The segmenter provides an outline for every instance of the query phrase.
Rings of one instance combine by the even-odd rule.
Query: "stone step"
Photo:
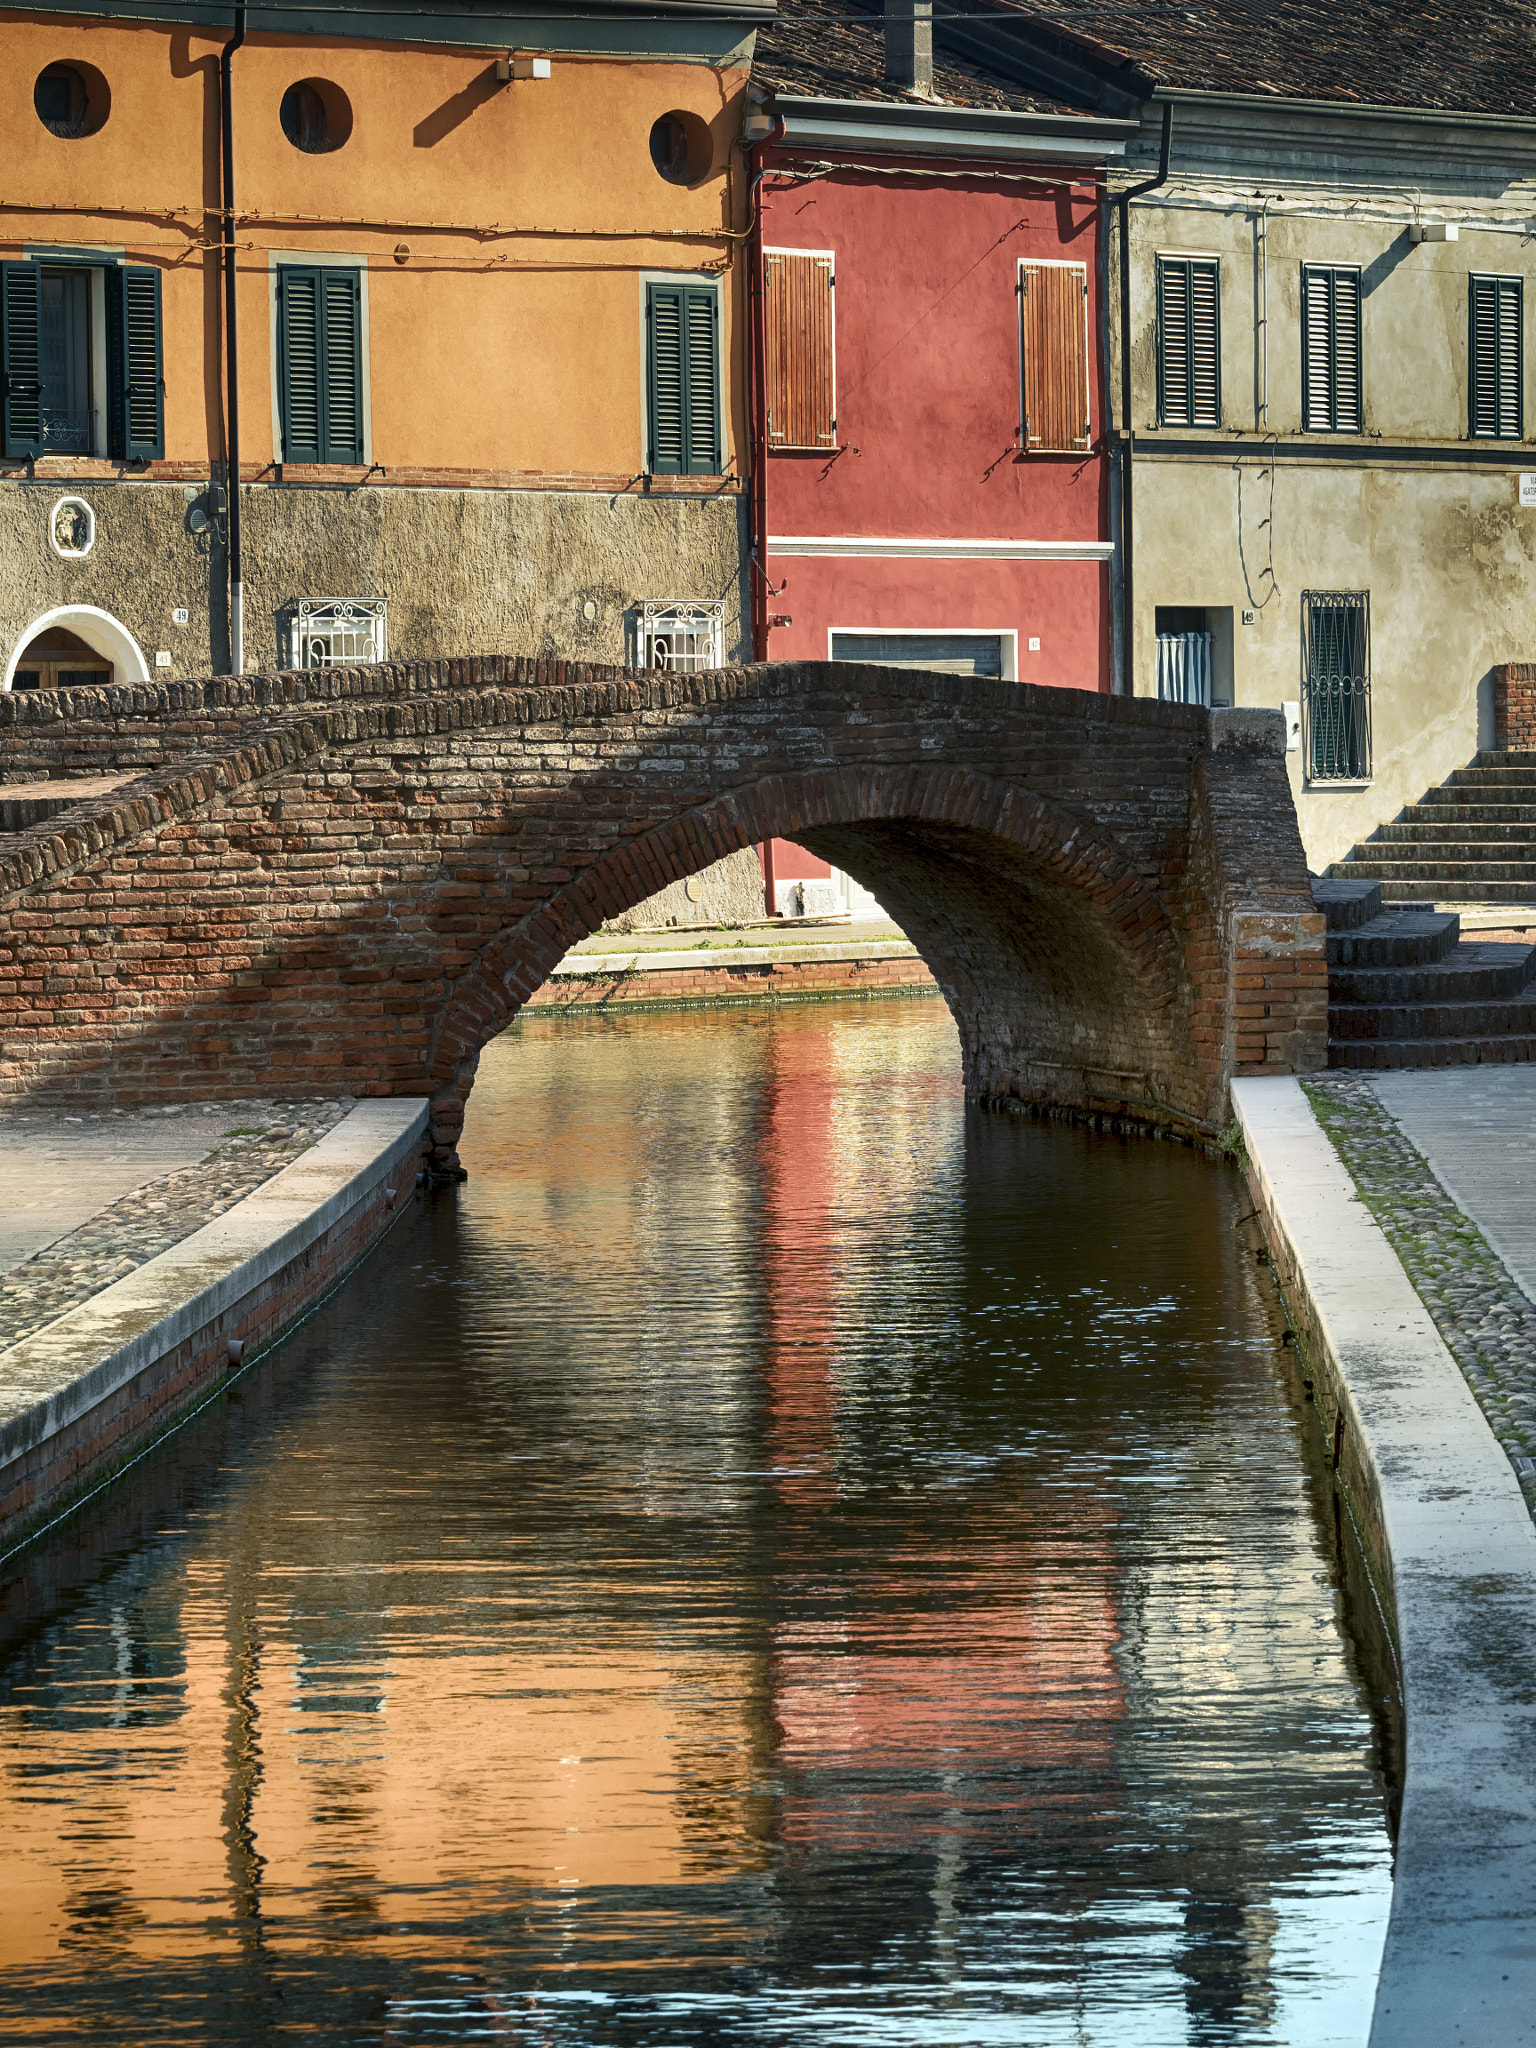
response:
[[[1529,889],[1536,889],[1536,857],[1526,862],[1517,858],[1456,860],[1411,857],[1367,847],[1351,854],[1347,870],[1349,878],[1382,883],[1384,898],[1391,901],[1390,886],[1413,884],[1415,896],[1439,901],[1454,895],[1460,900],[1476,900],[1476,886],[1520,884]],[[1461,885],[1471,888],[1470,899]],[[1536,901],[1536,895],[1522,899]]]
[[[1493,847],[1512,845],[1529,847],[1536,858],[1536,825],[1515,821],[1505,822],[1481,815],[1466,819],[1432,815],[1428,818],[1402,818],[1380,826],[1371,840],[1365,843],[1366,849],[1381,845]]]
[[[1525,765],[1536,773],[1536,750],[1518,749],[1483,749],[1475,757],[1472,766],[1516,766]]]
[[[1536,869],[1532,869],[1530,880],[1522,882],[1470,882],[1440,877],[1433,880],[1433,886],[1423,877],[1401,882],[1383,881],[1384,906],[1404,905],[1421,900],[1427,892],[1440,904],[1507,904],[1525,907],[1536,906]]]
[[[1514,824],[1528,823],[1536,829],[1536,803],[1467,803],[1459,800],[1460,793],[1453,789],[1441,788],[1427,792],[1419,803],[1403,807],[1399,822],[1483,821]]]
[[[1411,1002],[1400,1004],[1351,1004],[1330,1002],[1329,1017],[1330,1044],[1367,1039],[1406,1040],[1529,1036],[1536,1040],[1536,990],[1528,996],[1480,1001]]]
[[[1332,932],[1358,928],[1377,916],[1381,906],[1380,885],[1350,878],[1331,876],[1312,879],[1312,892],[1315,905],[1324,912],[1326,930]]]
[[[1460,939],[1460,921],[1455,913],[1436,912],[1430,904],[1408,904],[1384,910],[1355,930],[1329,931],[1324,938],[1331,983],[1334,969],[1404,969],[1437,965],[1454,952]]]
[[[1517,943],[1493,943],[1465,940],[1438,963],[1423,965],[1358,966],[1329,963],[1329,1001],[1340,1006],[1394,1006],[1425,1003],[1470,1002],[1517,997],[1536,973],[1536,947]]]
[[[1529,789],[1536,790],[1536,770],[1522,766],[1485,767],[1475,765],[1453,770],[1442,785],[1467,790],[1485,789],[1491,791]]]
[[[1526,1063],[1536,1059],[1536,1035],[1515,1034],[1480,1038],[1430,1038],[1330,1041],[1329,1064],[1331,1068],[1381,1071],[1486,1064]]]

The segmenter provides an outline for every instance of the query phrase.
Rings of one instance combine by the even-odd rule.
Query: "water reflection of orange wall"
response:
[[[496,1650],[454,1637],[451,1625],[414,1643],[364,1628],[353,1652],[317,1654],[283,1625],[315,1580],[302,1566],[263,1572],[260,1605],[191,1558],[180,1611],[186,1661],[176,1679],[116,1683],[100,1670],[54,1692],[46,1713],[15,1700],[0,1712],[0,1969],[38,1969],[68,1955],[151,1962],[239,1953],[258,1913],[268,1941],[311,1947],[360,1914],[387,1945],[411,1949],[418,1937],[387,1931],[416,1915],[423,1892],[449,1891],[464,1914],[492,1913],[532,1891],[575,1899],[587,1887],[691,1884],[756,1863],[751,1787],[759,1767],[751,1660],[698,1647],[628,1649],[606,1642],[588,1658],[563,1641]],[[452,1575],[438,1589],[451,1607]]]

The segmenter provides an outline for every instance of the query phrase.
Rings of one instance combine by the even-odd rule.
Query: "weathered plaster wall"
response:
[[[743,655],[743,500],[734,496],[692,498],[572,492],[328,488],[248,485],[244,498],[246,661],[252,670],[286,667],[290,653],[278,640],[283,608],[299,597],[389,598],[389,651],[399,657],[431,657],[470,643],[505,652],[622,662],[633,659],[631,610],[643,598],[724,599],[726,660]],[[61,605],[95,605],[123,620],[152,666],[156,649],[171,653],[170,676],[221,674],[228,661],[222,593],[223,553],[210,528],[193,535],[187,513],[207,500],[195,485],[81,482],[67,488],[92,503],[98,527],[92,552],[80,562],[60,559],[48,543],[49,518],[62,489],[57,482],[0,481],[0,675],[39,617]],[[190,611],[186,627],[172,623],[177,606]]]
[[[1308,787],[1299,752],[1288,759],[1308,861],[1318,869],[1491,743],[1491,669],[1531,657],[1536,631],[1528,594],[1536,553],[1536,510],[1518,506],[1518,473],[1536,468],[1529,443],[1468,440],[1469,275],[1524,276],[1527,320],[1536,278],[1536,253],[1524,233],[1533,164],[1530,139],[1469,130],[1451,135],[1367,116],[1179,108],[1170,186],[1132,208],[1132,421],[1135,434],[1135,690],[1155,692],[1155,609],[1160,605],[1232,608],[1235,702],[1272,708],[1301,698],[1303,591],[1366,590],[1370,596],[1375,779],[1365,788]],[[1161,425],[1156,379],[1156,257],[1188,251],[1221,258],[1222,421],[1218,430]],[[1363,433],[1337,435],[1302,432],[1302,262],[1358,265],[1362,277]],[[1407,230],[1416,213],[1457,220],[1457,242],[1412,243]],[[1524,379],[1525,431],[1536,428],[1536,364],[1527,350]],[[1111,288],[1118,289],[1118,250],[1111,248]]]

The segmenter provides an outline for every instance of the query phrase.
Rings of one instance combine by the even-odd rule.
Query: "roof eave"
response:
[[[1255,109],[1386,122],[1536,132],[1536,116],[1400,106],[1387,103],[1289,97],[1265,92],[1241,93],[1158,85],[1150,96],[1150,105],[1171,102],[1177,107],[1207,106],[1251,114]]]
[[[1123,157],[1128,142],[1140,132],[1136,121],[906,102],[848,100],[774,93],[773,110],[784,125],[782,145],[836,147],[865,153],[1005,159],[1102,162]]]

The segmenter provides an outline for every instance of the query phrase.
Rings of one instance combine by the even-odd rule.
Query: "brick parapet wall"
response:
[[[432,1093],[438,1145],[450,1151],[480,1049],[534,993],[569,947],[608,918],[725,854],[772,836],[795,837],[873,886],[919,947],[957,1015],[971,1090],[1213,1131],[1233,1063],[1322,1065],[1309,992],[1323,956],[1282,759],[1255,746],[1231,752],[1232,714],[964,677],[810,663],[676,676],[490,658],[129,690],[78,691],[10,713],[3,772],[130,773],[158,745],[158,765],[0,845],[0,1093],[39,1101],[191,1099],[281,1083],[291,1093]]]
[[[1536,751],[1536,664],[1499,664],[1493,668],[1494,747],[1498,750]]]

